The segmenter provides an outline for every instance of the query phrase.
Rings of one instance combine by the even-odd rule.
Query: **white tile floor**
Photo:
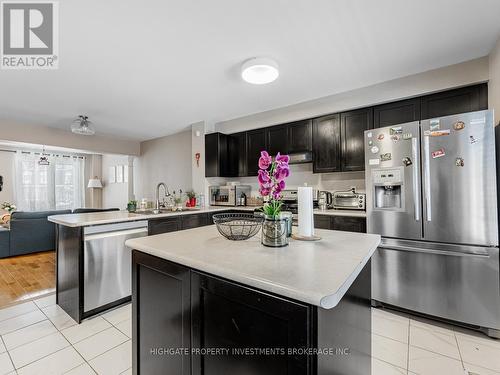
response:
[[[0,375],[51,375],[59,374],[82,375],[96,374],[103,375],[131,375],[131,306],[127,305],[87,320],[78,325],[55,304],[55,295],[0,310]],[[478,333],[380,309],[374,309],[372,313],[372,375],[470,375],[500,375],[500,340],[494,340]]]

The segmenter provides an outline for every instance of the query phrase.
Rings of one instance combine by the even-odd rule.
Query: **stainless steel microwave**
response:
[[[246,198],[250,196],[251,192],[251,186],[245,185],[228,185],[226,186],[210,186],[209,189],[210,201],[210,205],[219,206],[246,206]]]

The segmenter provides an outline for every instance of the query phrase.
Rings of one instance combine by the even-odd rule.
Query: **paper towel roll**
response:
[[[312,187],[298,187],[298,231],[300,236],[309,237],[314,235],[313,205],[313,192]]]

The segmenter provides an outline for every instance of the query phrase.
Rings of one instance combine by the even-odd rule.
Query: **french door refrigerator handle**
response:
[[[429,142],[429,136],[425,134],[424,139],[424,188],[426,208],[426,219],[429,223],[432,219],[431,204],[431,194],[430,177],[430,173]]]
[[[414,216],[416,221],[420,221],[420,202],[419,179],[419,161],[417,148],[418,146],[418,138],[412,138],[412,158],[414,162],[413,168],[412,173],[413,171],[413,191],[415,210]]]

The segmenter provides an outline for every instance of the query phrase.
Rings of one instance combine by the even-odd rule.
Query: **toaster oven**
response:
[[[344,191],[334,192],[333,196],[333,200],[332,204],[334,209],[342,209],[361,210],[365,210],[366,194],[360,193],[356,193],[354,189],[348,191]]]

